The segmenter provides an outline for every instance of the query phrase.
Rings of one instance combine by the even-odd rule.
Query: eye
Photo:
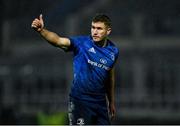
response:
[[[93,29],[95,29],[95,27],[93,26],[90,27]]]
[[[101,27],[97,27],[98,30],[102,30],[102,28]]]

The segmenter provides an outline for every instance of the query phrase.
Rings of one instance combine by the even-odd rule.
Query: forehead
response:
[[[106,27],[104,23],[105,22],[92,22],[92,24],[91,25],[95,27]]]

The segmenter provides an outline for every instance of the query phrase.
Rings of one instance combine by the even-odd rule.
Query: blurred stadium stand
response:
[[[90,27],[91,19],[95,13],[106,13],[112,18],[113,30],[111,37],[116,43],[115,43],[120,49],[120,55],[116,67],[116,97],[117,117],[112,124],[180,124],[180,72],[180,60],[179,56],[180,52],[180,0],[92,0],[78,0],[74,1],[58,0],[50,1],[46,0],[34,1],[36,0],[26,1],[20,0],[16,1],[8,0],[2,0],[0,3],[0,9],[2,13],[0,24],[1,31],[0,38],[0,89],[0,124],[38,124],[37,116],[40,112],[51,114],[58,112],[67,112],[67,108],[68,94],[72,79],[72,54],[64,52],[48,44],[36,33],[30,27],[33,19],[43,13],[46,27],[51,30],[56,32],[64,36],[86,34],[90,34]]]

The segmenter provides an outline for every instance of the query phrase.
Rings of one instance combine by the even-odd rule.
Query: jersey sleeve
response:
[[[74,52],[78,50],[80,45],[80,42],[78,37],[71,37],[69,38],[70,42],[70,46],[67,51],[73,51]]]

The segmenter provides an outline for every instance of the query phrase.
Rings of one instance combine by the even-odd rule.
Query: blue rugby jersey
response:
[[[90,36],[77,36],[79,37],[74,37],[70,38],[71,44],[70,50],[74,52],[73,63],[74,77],[71,89],[70,96],[78,99],[90,101],[100,101],[105,100],[106,93],[105,84],[107,77],[108,71],[113,68],[119,53],[118,49],[109,39],[107,44],[105,47],[101,47],[95,44]]]

